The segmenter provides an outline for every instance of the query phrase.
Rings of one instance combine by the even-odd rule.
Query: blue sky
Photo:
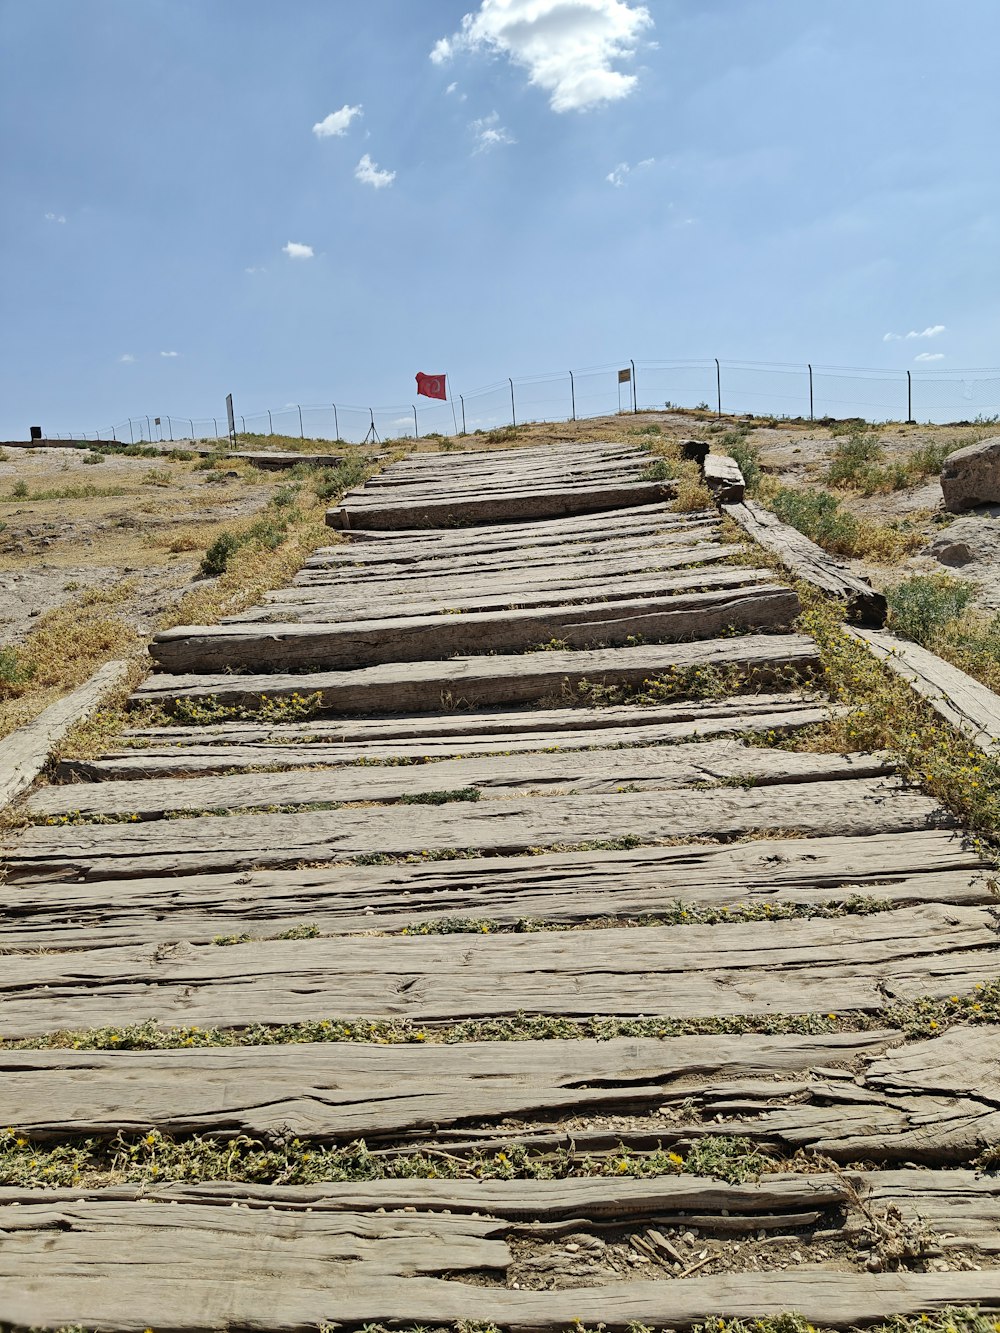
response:
[[[0,339],[0,438],[21,438],[35,421],[51,432],[86,429],[150,412],[200,417],[222,413],[227,390],[247,415],[291,403],[409,404],[415,371],[448,372],[454,392],[521,375],[636,360],[708,358],[929,370],[1000,364],[1000,175],[997,170],[999,6],[984,0],[510,0],[0,0],[0,114],[5,131],[0,180],[0,269],[5,315]]]

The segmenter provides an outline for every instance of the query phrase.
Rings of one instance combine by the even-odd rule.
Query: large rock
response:
[[[995,436],[958,450],[946,458],[940,475],[945,507],[952,512],[960,512],[980,504],[1000,502],[1000,436]]]

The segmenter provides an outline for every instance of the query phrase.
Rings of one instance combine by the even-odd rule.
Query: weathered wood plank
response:
[[[693,909],[746,906],[767,909],[789,904],[817,906],[862,895],[905,906],[925,902],[970,906],[993,904],[992,868],[952,832],[932,831],[869,836],[640,848],[624,852],[557,853],[438,862],[204,874],[136,879],[123,894],[120,881],[84,883],[40,882],[28,892],[7,892],[0,914],[0,948],[13,949],[104,947],[141,942],[209,941],[220,935],[271,935],[310,923],[326,934],[389,930],[449,918],[470,918],[510,925],[526,919],[568,925],[599,919],[624,920],[674,913],[679,901]]]
[[[995,754],[1000,743],[1000,698],[985,685],[919,645],[884,632],[847,627],[849,632],[867,645],[876,657],[902,678],[947,721],[987,754]]]
[[[703,464],[704,477],[706,485],[720,504],[738,504],[744,500],[745,483],[743,475],[737,463],[730,456],[710,453],[705,458]]]
[[[673,482],[636,482],[605,483],[574,488],[476,494],[445,500],[433,500],[420,504],[390,501],[359,503],[355,492],[327,513],[327,522],[331,527],[383,529],[424,526],[428,527],[506,519],[544,518],[573,513],[600,511],[651,503],[671,498],[676,491]]]
[[[316,553],[306,561],[303,569],[332,572],[353,583],[413,576],[415,564],[426,574],[506,571],[511,568],[513,551],[517,551],[516,565],[527,569],[541,565],[554,568],[573,567],[583,560],[606,558],[611,551],[617,557],[636,555],[640,560],[659,550],[687,546],[716,539],[720,528],[719,520],[708,520],[700,523],[665,529],[648,535],[635,535],[630,532],[621,533],[613,547],[580,535],[574,544],[520,548],[510,542],[490,550],[461,550],[456,552],[446,545],[420,554],[417,558],[366,560],[363,548],[353,560],[354,548],[349,546],[331,554]]]
[[[678,514],[665,505],[652,505],[581,518],[574,518],[524,524],[484,525],[461,529],[419,529],[404,533],[390,532],[367,532],[341,537],[337,544],[317,547],[313,557],[365,566],[382,563],[411,563],[418,560],[515,549],[520,553],[549,549],[556,555],[562,547],[585,543],[589,546],[664,533],[674,534],[717,521],[717,514],[707,511]]]
[[[446,662],[393,663],[344,671],[259,675],[154,675],[141,684],[131,698],[135,704],[157,703],[169,709],[176,700],[212,696],[222,705],[258,706],[263,695],[271,699],[317,694],[320,708],[339,713],[368,713],[412,711],[446,711],[451,707],[518,704],[545,699],[578,697],[580,685],[640,685],[652,675],[713,667],[741,672],[749,682],[766,684],[793,672],[803,676],[819,667],[818,651],[813,640],[801,635],[749,635],[688,643],[572,651],[553,651],[519,655],[454,658]]]
[[[384,589],[394,595],[406,594],[424,596],[438,592],[453,596],[499,592],[509,593],[510,604],[518,604],[518,592],[565,586],[576,579],[601,580],[620,575],[630,576],[682,569],[728,560],[743,550],[738,546],[704,542],[689,546],[670,546],[651,552],[648,559],[608,556],[564,563],[558,569],[539,563],[529,567],[512,563],[507,576],[496,570],[487,575],[456,571],[449,575],[408,567],[391,579],[352,580],[349,585],[337,571],[301,570],[293,579],[292,588],[335,588],[372,594]]]
[[[181,626],[155,634],[148,650],[160,669],[174,672],[253,671],[356,668],[390,662],[425,661],[481,652],[518,653],[557,638],[568,647],[581,648],[597,643],[620,646],[637,637],[661,640],[714,637],[727,628],[788,630],[802,608],[792,589],[772,584],[749,588],[717,590],[635,600],[498,611],[328,623],[281,622],[264,628],[239,624]]]
[[[992,1312],[1000,1309],[1000,1271],[877,1274],[803,1264],[793,1270],[624,1281],[551,1291],[511,1290],[501,1284],[513,1261],[505,1238],[515,1224],[523,1234],[543,1217],[601,1222],[612,1217],[680,1224],[689,1216],[723,1221],[725,1213],[755,1219],[844,1206],[846,1187],[831,1176],[771,1177],[753,1185],[729,1186],[682,1177],[659,1181],[475,1182],[472,1187],[450,1182],[372,1182],[363,1187],[159,1187],[140,1201],[135,1190],[56,1192],[21,1196],[0,1207],[6,1241],[0,1256],[0,1319],[18,1325],[65,1325],[77,1320],[118,1333],[133,1333],[146,1323],[184,1333],[201,1333],[206,1327],[236,1327],[304,1333],[332,1317],[350,1326],[374,1322],[450,1324],[462,1319],[486,1319],[517,1333],[555,1333],[577,1320],[621,1331],[630,1321],[687,1331],[710,1313],[732,1318],[774,1317],[793,1309],[821,1327],[842,1329],[967,1303]],[[940,1182],[946,1198],[961,1198],[958,1182]],[[888,1190],[905,1191],[904,1173],[893,1173]],[[480,1286],[467,1280],[478,1273],[491,1273],[494,1283]],[[986,1211],[997,1206],[983,1190]]]
[[[290,588],[279,590],[284,595],[268,594],[263,605],[221,619],[220,623],[233,624],[272,620],[298,620],[379,619],[389,616],[426,615],[458,610],[463,612],[512,609],[510,590],[491,594],[466,593],[455,607],[453,597],[443,595],[421,602],[404,593],[398,595],[382,594],[374,605],[369,595],[330,586],[324,589]],[[588,602],[615,602],[645,595],[661,595],[715,589],[747,587],[773,580],[772,571],[726,567],[698,569],[680,574],[627,576],[616,580],[613,585],[569,579],[563,588],[520,593],[516,603],[523,607],[540,607]]]
[[[116,686],[125,680],[131,667],[129,661],[115,660],[103,664],[87,682],[44,710],[38,717],[0,740],[0,807],[5,806],[25,791],[44,768],[54,747]]]
[[[823,696],[795,690],[781,693],[736,693],[720,699],[696,699],[649,706],[611,705],[604,707],[511,708],[501,711],[453,712],[317,719],[296,723],[232,722],[198,725],[175,725],[124,729],[122,737],[179,746],[203,743],[241,745],[260,742],[287,744],[316,741],[354,743],[367,746],[401,740],[424,742],[431,738],[488,740],[492,737],[599,730],[636,730],[637,735],[649,726],[703,724],[704,734],[722,721],[797,712],[804,708],[818,708],[835,717],[838,711]]]
[[[807,1072],[818,1065],[852,1069],[864,1057],[880,1054],[900,1038],[889,1030],[838,1036],[718,1037],[562,1042],[537,1041],[472,1043],[437,1046],[373,1046],[345,1043],[109,1052],[59,1050],[0,1052],[0,1073],[4,1086],[4,1118],[33,1137],[110,1136],[156,1128],[169,1133],[242,1133],[372,1141],[406,1134],[410,1143],[433,1140],[439,1128],[561,1111],[634,1112],[696,1096],[706,1079],[769,1080]],[[772,1095],[780,1098],[786,1084],[770,1084]],[[801,1096],[798,1082],[786,1086]]]
[[[684,1144],[717,1134],[744,1136],[791,1153],[805,1148],[842,1162],[967,1162],[995,1143],[1000,1125],[996,1072],[1000,1031],[986,1028],[953,1028],[946,1036],[885,1051],[901,1039],[892,1031],[813,1037],[692,1037],[651,1040],[487,1042],[440,1046],[373,1046],[345,1043],[132,1052],[45,1051],[0,1053],[6,1119],[36,1138],[140,1133],[151,1127],[170,1134],[203,1133],[400,1141],[404,1149],[441,1142],[440,1130],[465,1124],[481,1126],[472,1137],[489,1137],[489,1126],[508,1117],[634,1115],[684,1103],[686,1118],[649,1127],[663,1145]],[[926,1096],[926,1088],[886,1089],[878,1071],[901,1059],[908,1064],[944,1059],[951,1066],[952,1084],[944,1095]],[[949,1056],[951,1049],[980,1056],[968,1069]],[[975,1072],[984,1067],[993,1079],[988,1091],[977,1086]],[[517,1132],[514,1139],[530,1142],[536,1134]]]
[[[883,595],[875,591],[867,581],[853,574],[843,562],[825,552],[821,548],[795,529],[783,523],[770,511],[748,499],[740,504],[722,504],[722,511],[735,521],[758,544],[775,555],[792,575],[812,583],[827,595],[845,602],[850,615],[861,623],[879,627],[884,624],[888,607]]]
[[[63,814],[136,814],[143,818],[158,818],[170,811],[231,810],[331,802],[394,801],[408,795],[423,795],[474,788],[487,798],[526,794],[616,793],[626,789],[672,790],[706,782],[744,781],[754,786],[885,776],[895,771],[892,761],[885,755],[799,753],[753,747],[737,740],[719,740],[649,750],[630,749],[563,754],[499,755],[484,759],[453,759],[420,766],[357,767],[336,771],[311,768],[297,772],[195,777],[180,780],[121,780],[46,787],[34,793],[25,807],[30,817],[45,817]],[[310,762],[310,753],[300,746],[299,763]]]
[[[224,948],[183,943],[100,949],[47,955],[7,955],[0,983],[0,1029],[7,1037],[28,1037],[58,1030],[147,1022],[223,1027],[312,1021],[324,1017],[404,1018],[422,1024],[530,1013],[571,1017],[597,1014],[689,1017],[858,1010],[875,1014],[900,1000],[965,992],[997,975],[1000,953],[991,909],[926,905],[869,916],[718,925],[589,930],[519,935],[351,936],[247,943]]]
[[[163,748],[124,749],[108,752],[98,760],[65,760],[56,765],[55,774],[62,780],[101,781],[146,778],[187,777],[237,771],[242,769],[365,766],[381,760],[411,760],[413,764],[488,755],[530,754],[539,751],[568,753],[597,749],[672,745],[714,735],[771,732],[782,735],[829,720],[831,708],[801,706],[797,709],[778,709],[704,720],[583,730],[487,733],[384,742],[324,743],[321,739],[309,740],[299,731],[300,743],[272,744],[262,740],[240,744],[236,736],[215,744],[198,745],[188,738]]]
[[[311,861],[334,861],[373,853],[407,855],[470,849],[503,854],[626,837],[649,843],[675,838],[732,838],[769,829],[816,836],[873,834],[948,826],[955,821],[933,801],[892,779],[858,779],[745,789],[722,787],[666,797],[659,792],[516,799],[499,802],[328,809],[289,814],[253,814],[106,825],[35,826],[20,832],[4,856],[10,881],[54,877],[113,878],[259,866],[285,867]]]

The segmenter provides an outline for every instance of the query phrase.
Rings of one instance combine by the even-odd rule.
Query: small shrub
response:
[[[105,455],[101,452],[91,452],[83,456],[82,463],[85,465],[98,465],[104,463]]]
[[[27,482],[23,479],[19,479],[12,488],[11,493],[11,498],[16,499],[23,499],[28,497],[29,493],[29,488]]]
[[[164,487],[171,485],[172,479],[170,472],[168,470],[160,468],[161,469],[150,469],[142,477],[143,484]]]
[[[961,615],[969,604],[974,590],[972,585],[944,574],[916,575],[886,592],[891,614],[891,628],[900,634],[926,647],[930,647],[932,642],[948,623]]]
[[[640,479],[647,482],[672,480],[676,478],[678,470],[676,466],[666,459],[658,458],[647,466],[642,473]]]
[[[313,477],[313,489],[320,500],[338,499],[344,492],[361,484],[367,476],[367,463],[362,457],[351,457],[343,459],[337,466],[319,469]]]
[[[33,679],[37,671],[36,665],[29,660],[25,659],[15,646],[0,647],[0,697],[7,697],[19,693],[22,688]]]
[[[201,572],[207,576],[219,576],[225,571],[232,557],[244,542],[239,535],[229,530],[224,530],[208,547],[202,559],[200,566]]]
[[[501,444],[511,442],[517,440],[518,436],[518,432],[517,427],[512,425],[488,431],[485,436],[487,442],[493,444]]]
[[[947,457],[961,446],[953,442],[949,443],[945,442],[937,443],[931,442],[920,447],[911,454],[908,461],[911,472],[917,477],[931,476],[939,474]]]

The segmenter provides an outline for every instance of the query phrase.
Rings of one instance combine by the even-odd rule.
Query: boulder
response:
[[[1000,436],[994,436],[956,451],[945,459],[940,476],[945,507],[952,512],[960,512],[984,504],[1000,502]]]

